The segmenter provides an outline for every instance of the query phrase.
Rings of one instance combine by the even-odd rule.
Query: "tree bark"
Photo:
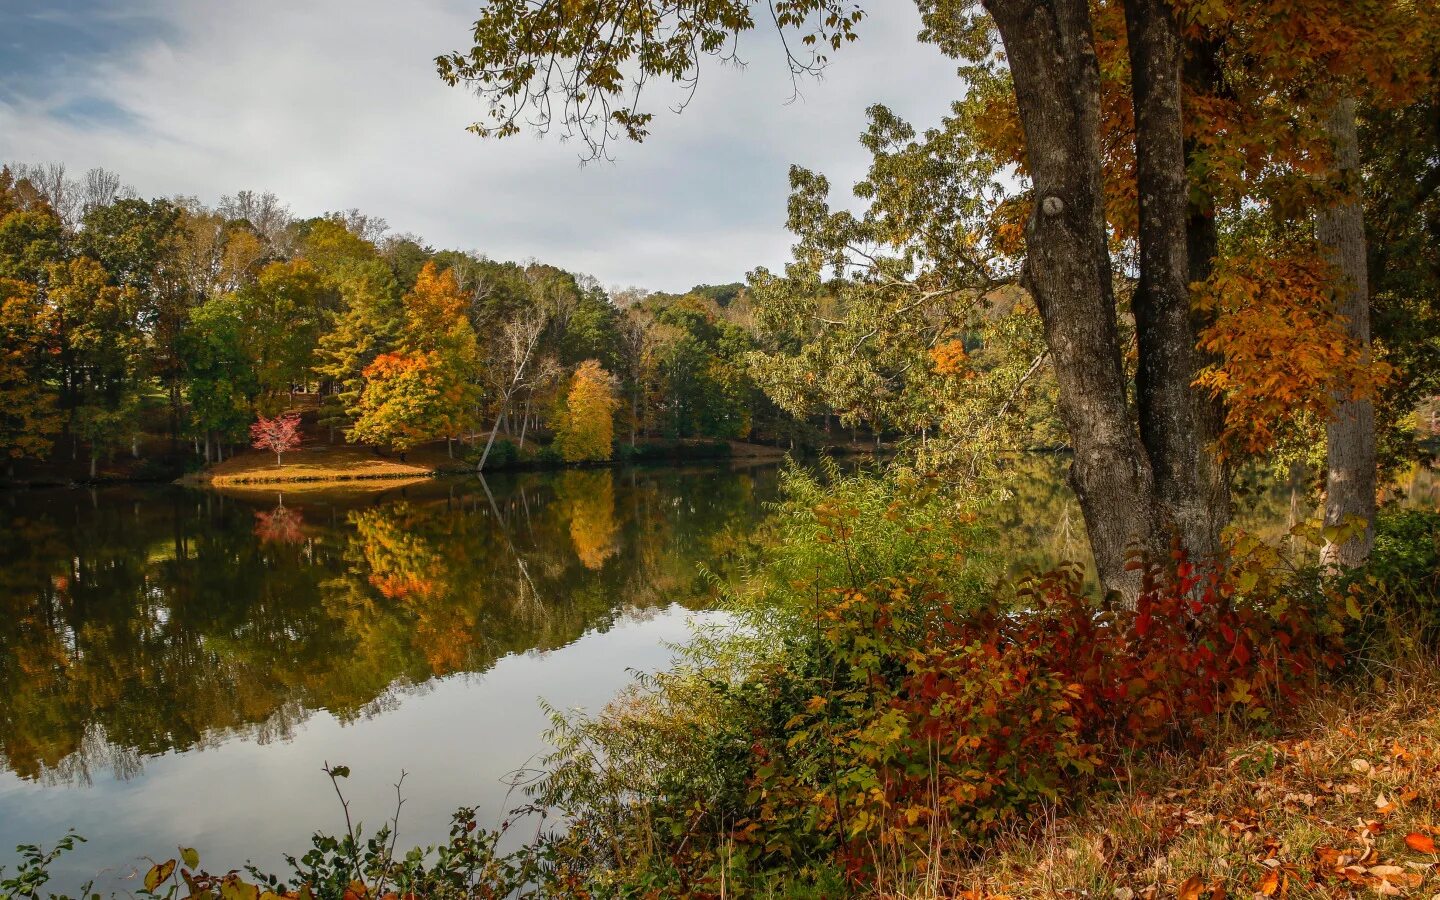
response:
[[[521,431],[518,440],[518,449],[523,450],[525,439],[529,424],[534,391],[532,390],[528,395],[522,419]]]
[[[1087,0],[984,0],[998,26],[1010,64],[1025,140],[1035,202],[1026,230],[1027,252],[1024,279],[1040,310],[1058,384],[1060,412],[1075,451],[1070,476],[1085,519],[1098,573],[1105,587],[1133,600],[1140,587],[1139,572],[1126,570],[1127,551],[1133,546],[1155,553],[1161,550],[1155,488],[1149,460],[1128,411],[1125,374],[1120,353],[1104,215],[1099,134],[1101,87]]]
[[[1124,0],[1132,78],[1139,209],[1140,278],[1132,300],[1138,341],[1137,406],[1141,440],[1148,454],[1161,507],[1162,527],[1177,535],[1191,558],[1209,558],[1218,554],[1220,533],[1229,516],[1228,477],[1215,450],[1221,423],[1214,401],[1192,385],[1207,363],[1198,346],[1200,323],[1190,304],[1189,284],[1192,278],[1189,231],[1191,211],[1181,100],[1182,43],[1178,24],[1169,0]]]
[[[1365,521],[1364,531],[1343,542],[1329,543],[1322,549],[1322,561],[1330,566],[1353,567],[1364,562],[1373,546],[1377,480],[1375,418],[1372,400],[1337,396],[1333,418],[1327,427],[1327,473],[1324,524],[1341,525],[1357,516]],[[1348,196],[1318,216],[1316,235],[1341,277],[1335,293],[1335,311],[1344,318],[1346,333],[1360,345],[1368,361],[1370,347],[1369,292],[1363,210],[1356,192],[1359,164],[1355,98],[1343,96],[1331,109],[1326,123],[1334,148],[1337,170]]]
[[[485,465],[496,438],[504,414],[504,410],[509,402],[509,394],[504,394],[502,401],[502,407],[490,432],[482,453],[481,457],[477,463],[477,472],[483,471]]]

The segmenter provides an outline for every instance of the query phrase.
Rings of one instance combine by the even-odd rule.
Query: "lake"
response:
[[[89,840],[56,870],[52,888],[72,890],[93,876],[104,890],[134,888],[141,854],[172,857],[177,846],[197,846],[207,867],[222,871],[252,859],[265,869],[282,869],[282,851],[303,851],[314,830],[343,831],[343,819],[322,763],[350,765],[347,793],[357,817],[376,827],[393,812],[396,780],[406,771],[401,838],[408,845],[441,841],[454,808],[472,804],[495,821],[520,800],[504,779],[544,751],[542,699],[560,708],[598,709],[629,681],[629,669],[660,669],[710,600],[699,567],[723,568],[758,525],[778,489],[777,467],[589,470],[394,484],[373,481],[357,491],[253,490],[230,494],[162,486],[17,492],[0,495],[0,855],[7,866],[18,842],[52,842],[72,826]]]
[[[545,751],[542,699],[559,708],[596,711],[630,681],[630,671],[663,668],[711,601],[700,566],[722,573],[744,553],[779,488],[778,466],[590,470],[362,484],[343,490],[292,487],[224,492],[140,486],[0,493],[0,864],[10,865],[18,842],[52,842],[73,827],[89,840],[59,866],[51,889],[73,890],[92,877],[104,891],[136,888],[146,854],[165,859],[179,846],[199,847],[205,867],[219,872],[252,860],[266,871],[283,869],[282,851],[304,851],[314,830],[343,831],[341,812],[322,764],[347,764],[353,771],[345,786],[355,816],[376,827],[394,811],[395,783],[405,771],[401,845],[439,843],[455,807],[475,806],[490,825],[523,800],[506,779]],[[1085,556],[1084,524],[1063,482],[1063,458],[1025,457],[1009,492],[993,509],[997,540],[1014,569]],[[1308,515],[1294,486],[1264,482],[1241,489],[1242,524],[1275,537],[1288,523]],[[1408,482],[1411,501],[1434,507],[1440,494],[1432,474]]]

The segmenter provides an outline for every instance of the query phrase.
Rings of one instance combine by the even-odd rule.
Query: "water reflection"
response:
[[[620,616],[679,603],[695,608],[705,602],[697,565],[722,563],[735,536],[749,534],[775,490],[776,472],[590,470],[477,481],[432,481],[359,495],[312,492],[221,494],[172,488],[11,494],[0,501],[0,766],[27,780],[81,784],[105,773],[131,779],[156,754],[211,746],[240,735],[261,743],[287,737],[316,710],[326,710],[344,724],[392,707],[440,675],[485,672],[506,654],[562,646]]]

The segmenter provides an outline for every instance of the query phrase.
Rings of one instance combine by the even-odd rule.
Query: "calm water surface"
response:
[[[777,470],[605,470],[435,481],[341,493],[307,491],[220,493],[166,487],[0,494],[0,862],[18,842],[51,842],[72,826],[89,840],[59,870],[52,888],[72,890],[92,876],[106,889],[132,888],[139,855],[173,856],[176,845],[200,847],[207,868],[223,870],[249,860],[279,870],[282,851],[303,850],[312,831],[344,828],[322,763],[345,763],[354,771],[346,786],[357,816],[377,826],[393,811],[395,782],[405,770],[402,840],[409,845],[443,840],[453,809],[470,804],[498,819],[513,804],[505,778],[544,749],[541,698],[560,708],[598,709],[629,681],[628,670],[662,668],[709,599],[698,565],[721,566],[755,528],[776,493]]]

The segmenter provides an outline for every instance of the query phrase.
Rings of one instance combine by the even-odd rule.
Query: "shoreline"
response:
[[[422,461],[403,463],[394,458],[375,455],[366,448],[326,446],[324,451],[310,450],[325,457],[284,464],[278,469],[295,468],[293,474],[277,470],[273,464],[262,465],[258,460],[267,454],[251,451],[220,464],[231,471],[215,471],[216,466],[171,477],[171,473],[103,474],[93,479],[40,474],[29,478],[0,479],[0,491],[91,488],[131,485],[175,485],[194,488],[256,488],[283,485],[325,486],[369,482],[419,481],[436,478],[477,475],[479,470],[458,460],[435,460],[432,453],[417,454]],[[710,462],[780,463],[792,452],[772,445],[735,441],[658,443],[638,445],[649,450],[637,456],[600,461],[567,463],[543,459],[522,459],[485,467],[486,474],[664,465]],[[804,452],[803,457],[822,453],[837,456],[873,455],[871,451],[843,444]],[[333,465],[336,454],[348,454],[343,467]],[[364,454],[363,461],[352,458]]]

